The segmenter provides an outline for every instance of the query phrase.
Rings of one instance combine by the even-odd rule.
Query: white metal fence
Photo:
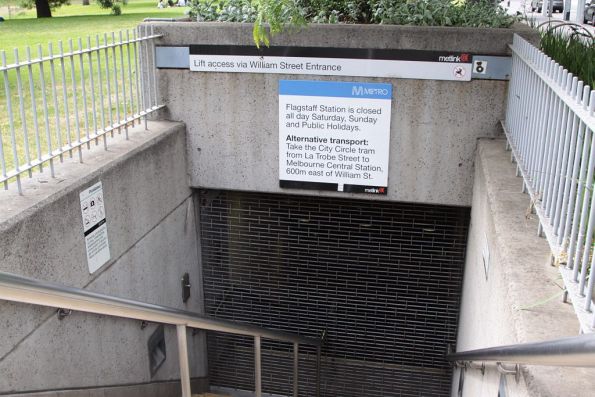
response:
[[[510,83],[505,127],[507,138],[507,147],[512,150],[512,160],[517,162],[517,174],[523,175],[523,190],[529,193],[540,222],[538,233],[545,235],[555,256],[559,260],[561,273],[567,292],[579,317],[582,332],[593,332],[595,323],[593,311],[593,297],[595,256],[593,252],[595,225],[595,198],[593,194],[595,167],[595,91],[519,36],[515,35],[512,47],[513,53],[512,77]]]
[[[36,167],[42,172],[46,166],[54,177],[54,161],[63,161],[65,156],[78,156],[79,161],[83,161],[84,147],[102,144],[107,151],[108,138],[122,132],[128,139],[128,129],[150,113],[164,107],[157,102],[154,50],[154,39],[161,36],[154,34],[152,29],[145,27],[138,30],[99,35],[65,43],[59,41],[56,48],[50,43],[45,51],[40,44],[36,49],[26,48],[24,54],[16,49],[12,52],[0,51],[0,181],[7,190],[11,181],[15,180],[18,190],[22,193],[21,180],[24,173],[31,177]]]

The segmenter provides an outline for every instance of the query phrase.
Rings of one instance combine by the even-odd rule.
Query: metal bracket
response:
[[[186,303],[190,297],[190,290],[191,286],[189,277],[189,273],[184,273],[184,274],[181,280],[182,294],[182,298],[184,303]]]
[[[68,309],[59,308],[58,310],[57,308],[57,316],[59,320],[62,320],[72,314],[72,310]]]
[[[141,321],[140,325],[140,329],[143,330],[146,328],[147,328],[148,324],[149,324],[148,322],[143,320],[144,321]]]
[[[519,364],[515,364],[514,369],[508,369],[503,366],[499,361],[497,364],[498,373],[499,372],[504,375],[515,375],[515,381],[518,383],[520,380],[520,368]]]
[[[483,362],[480,364],[475,364],[472,362],[471,361],[468,365],[468,368],[473,369],[479,369],[481,372],[483,377],[484,374],[485,376],[485,371],[486,367],[484,362]]]

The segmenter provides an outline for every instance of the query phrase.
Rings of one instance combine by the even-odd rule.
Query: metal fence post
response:
[[[261,379],[262,375],[261,370],[261,336],[254,336],[254,347],[255,351],[254,362],[255,389],[255,397],[262,397],[262,386]]]

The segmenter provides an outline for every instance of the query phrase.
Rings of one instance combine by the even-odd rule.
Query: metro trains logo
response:
[[[464,54],[457,55],[439,56],[439,62],[464,63],[466,63],[470,62],[470,55],[467,53],[462,53]]]

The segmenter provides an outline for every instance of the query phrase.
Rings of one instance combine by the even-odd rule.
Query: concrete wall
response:
[[[562,283],[557,268],[550,265],[550,250],[546,240],[537,236],[537,217],[529,212],[529,197],[521,192],[521,179],[515,176],[515,166],[510,163],[510,153],[504,150],[505,140],[479,140],[473,196],[472,217],[467,252],[457,351],[462,351],[500,345],[539,341],[577,335],[579,328],[578,321],[570,304],[562,302]],[[589,369],[524,366],[522,370],[523,378],[518,384],[512,376],[506,379],[506,397],[538,396],[543,397],[557,397],[564,396],[583,397],[592,396],[595,389],[595,370]],[[500,377],[494,366],[488,366],[485,376],[478,370],[466,369],[463,397],[497,397]],[[456,370],[453,384],[453,396],[457,396],[459,370]],[[483,265],[487,243],[489,254],[489,264],[487,275]]]
[[[507,92],[507,81],[475,80],[469,82],[347,77],[334,77],[236,73],[202,73],[185,70],[163,70],[158,71],[159,94],[168,107],[166,118],[185,121],[188,129],[188,151],[190,182],[194,187],[303,194],[348,196],[343,193],[280,189],[278,179],[278,79],[305,79],[343,81],[390,82],[393,86],[388,196],[364,196],[373,199],[470,206],[476,138],[499,136],[498,120],[503,119]],[[312,25],[296,33],[276,36],[271,45],[436,50],[496,55],[509,55],[507,44],[512,42],[513,29],[488,29],[387,26]],[[253,45],[251,25],[222,23],[154,23],[155,32],[164,34],[157,45],[222,44]],[[526,27],[518,29],[522,34],[534,39],[535,34]]]
[[[192,194],[186,182],[186,139],[184,125],[177,123],[159,122],[150,124],[149,132],[137,126],[129,141],[115,138],[106,153],[101,145],[84,154],[84,164],[71,159],[57,166],[55,180],[44,173],[24,182],[24,196],[18,197],[15,186],[8,192],[0,191],[0,271],[8,272],[112,295],[199,312],[201,307],[200,270],[198,266],[197,239]],[[107,395],[136,395],[145,393],[149,382],[160,381],[162,390],[176,390],[177,384],[166,381],[179,379],[176,336],[174,327],[165,327],[167,359],[154,378],[150,376],[147,342],[156,325],[152,324],[141,330],[140,322],[76,312],[60,321],[53,309],[1,301],[0,306],[0,394],[49,390],[109,387]],[[88,273],[78,193],[98,181],[103,184],[111,260],[93,275]],[[206,376],[200,335],[189,338],[192,376],[198,378]],[[189,272],[192,286],[191,298],[186,304],[182,303],[180,280],[184,272]],[[83,392],[102,396],[103,390]]]

